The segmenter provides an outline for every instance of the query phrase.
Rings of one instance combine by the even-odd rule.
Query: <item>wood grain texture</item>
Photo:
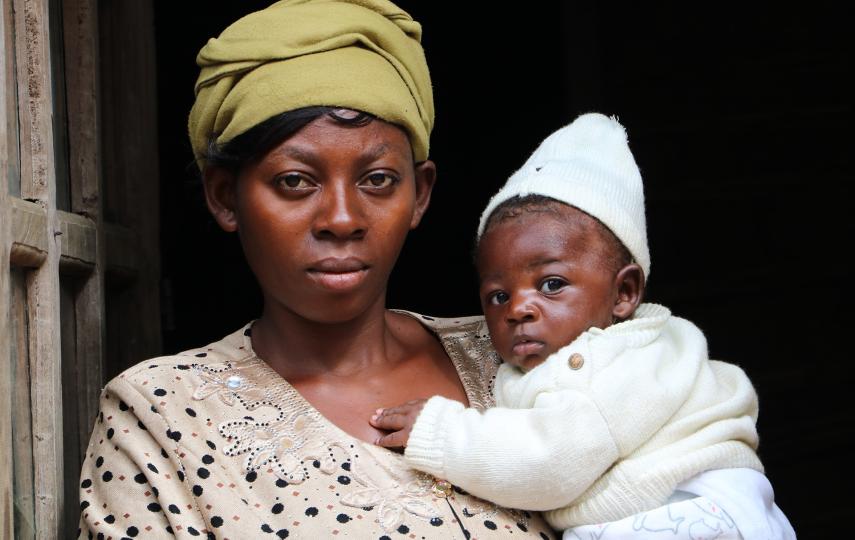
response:
[[[59,244],[51,232],[57,230],[56,215],[56,178],[54,158],[53,138],[48,7],[48,0],[27,0],[15,3],[17,79],[20,124],[21,196],[45,208],[47,226],[42,241],[47,245],[47,256],[39,268],[27,274],[27,294],[32,415],[35,498],[35,521],[37,538],[59,538],[65,533],[62,521],[63,486],[62,405],[61,397],[60,334]]]
[[[66,492],[65,500],[67,528],[73,528],[79,515],[78,492],[80,466],[84,457],[91,429],[98,410],[98,399],[103,383],[104,344],[106,339],[105,308],[105,240],[101,190],[100,115],[99,97],[100,91],[98,13],[96,0],[65,0],[63,4],[68,129],[74,136],[69,138],[69,173],[73,218],[69,218],[69,231],[81,232],[80,243],[75,239],[71,244],[80,247],[75,256],[78,270],[86,271],[73,300],[74,334],[65,354],[74,358],[73,365],[64,361],[63,380],[66,389],[73,385],[74,392],[64,394],[76,402],[74,418],[65,417],[67,457],[65,474]],[[63,260],[70,262],[71,251],[63,250]],[[68,448],[73,441],[75,449]]]
[[[7,204],[7,215],[11,215],[11,234],[10,259],[13,266],[37,268],[43,264],[47,258],[48,249],[47,212],[41,205],[13,197],[10,197]]]
[[[11,358],[10,335],[10,281],[8,256],[11,244],[10,222],[6,217],[10,212],[7,203],[7,191],[11,181],[7,177],[9,152],[8,129],[8,115],[15,112],[7,110],[10,102],[7,63],[8,56],[6,47],[8,36],[11,31],[11,22],[6,17],[7,6],[5,1],[0,4],[0,41],[4,46],[0,56],[0,173],[3,181],[0,185],[0,251],[0,305],[0,424],[0,448],[12,448],[12,378],[11,363],[6,360]],[[13,457],[11,452],[1,452],[0,457],[0,537],[13,538]]]

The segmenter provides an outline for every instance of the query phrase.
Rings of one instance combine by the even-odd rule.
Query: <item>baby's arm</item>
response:
[[[473,494],[503,506],[533,510],[556,509],[570,504],[618,459],[618,449],[597,407],[587,396],[572,390],[541,394],[530,409],[494,408],[482,411],[465,407],[459,402],[436,396],[427,401],[410,402],[375,414],[371,422],[375,427],[394,431],[377,442],[381,445],[392,447],[406,446],[405,455],[409,466],[447,480]]]

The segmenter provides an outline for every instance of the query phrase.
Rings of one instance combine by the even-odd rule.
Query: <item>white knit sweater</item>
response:
[[[440,397],[430,398],[414,426],[405,455],[410,466],[448,480],[473,494],[507,507],[545,511],[550,524],[558,529],[619,519],[663,505],[678,483],[707,470],[743,467],[764,470],[754,451],[758,442],[756,423],[758,409],[756,393],[744,372],[737,366],[708,359],[705,336],[691,322],[672,316],[667,308],[653,304],[642,304],[633,318],[605,329],[591,329],[526,374],[507,363],[499,368],[494,389],[498,407],[483,411],[465,408],[461,403]]]

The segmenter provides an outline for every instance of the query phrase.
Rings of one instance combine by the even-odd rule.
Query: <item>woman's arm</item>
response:
[[[174,536],[202,534],[208,528],[198,510],[182,465],[180,446],[170,437],[169,427],[153,405],[123,379],[116,378],[106,387],[101,396],[99,416],[94,427],[81,473],[80,496],[81,504],[80,537],[84,538],[94,535],[117,539],[138,536],[148,538],[170,538]]]

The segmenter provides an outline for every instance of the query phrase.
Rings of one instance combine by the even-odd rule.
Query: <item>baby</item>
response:
[[[788,520],[773,502],[773,493],[756,453],[757,394],[740,367],[708,359],[705,337],[698,328],[659,305],[641,303],[650,268],[642,180],[621,125],[615,120],[592,112],[550,135],[489,203],[481,218],[476,256],[482,306],[493,345],[504,361],[493,384],[497,407],[482,411],[439,396],[377,411],[370,423],[391,432],[376,443],[389,447],[406,447],[405,456],[410,466],[446,480],[475,495],[505,506],[542,511],[555,528],[564,530],[564,538],[699,538],[796,538]]]

